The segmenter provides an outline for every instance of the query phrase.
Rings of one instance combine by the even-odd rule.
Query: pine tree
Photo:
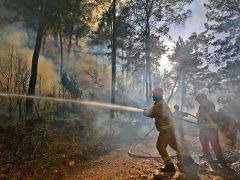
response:
[[[218,64],[222,64],[222,62],[230,61],[239,60],[240,50],[240,0],[221,0],[223,1],[215,0],[209,0],[205,6],[207,9],[207,13],[206,15],[208,22],[206,26],[210,34],[214,34],[215,38],[211,41],[215,49],[213,53],[212,51],[211,62]]]

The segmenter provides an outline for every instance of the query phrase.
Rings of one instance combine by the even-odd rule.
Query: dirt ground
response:
[[[222,167],[217,164],[210,164],[198,158],[201,153],[201,148],[198,137],[185,136],[186,142],[186,146],[189,150],[197,165],[178,168],[178,163],[177,158],[173,157],[173,161],[177,169],[176,173],[165,173],[163,174],[159,173],[160,168],[164,166],[161,158],[155,159],[150,159],[134,158],[129,156],[128,153],[130,146],[121,144],[107,154],[98,156],[93,156],[92,158],[84,160],[73,149],[65,149],[68,150],[63,154],[59,153],[49,156],[42,160],[26,161],[22,164],[16,164],[14,168],[9,164],[4,164],[4,157],[8,157],[8,154],[4,154],[3,147],[0,146],[0,167],[0,179],[26,179],[67,180],[146,180],[155,179],[168,180],[172,180],[176,179],[185,180],[240,180],[240,148],[230,149],[226,146],[227,142],[222,139],[225,158],[229,160],[228,167]],[[133,152],[142,155],[158,156],[158,153],[155,147],[156,138],[157,136],[153,134],[140,143]],[[170,155],[175,156],[175,152],[169,148],[168,150]]]
[[[145,180],[150,179],[189,179],[193,180],[197,179],[204,180],[208,180],[212,179],[217,180],[223,179],[239,180],[240,178],[236,171],[230,170],[232,169],[221,168],[217,165],[210,165],[206,163],[202,164],[198,167],[188,168],[187,166],[185,171],[178,170],[176,173],[170,173],[160,174],[159,176],[155,176],[155,174],[158,174],[158,170],[164,165],[162,163],[156,160],[138,159],[132,158],[127,155],[127,149],[120,149],[112,153],[111,154],[90,162],[82,166],[76,174],[67,176],[66,179],[77,180],[93,180],[97,179],[110,180],[124,180],[141,179]]]
[[[217,180],[240,180],[240,175],[237,173],[240,173],[240,150],[225,151],[225,156],[232,162],[229,162],[228,167],[223,167],[218,164],[210,164],[203,160],[199,160],[198,156],[200,155],[200,147],[199,143],[198,138],[187,137],[189,143],[190,142],[188,146],[194,146],[194,151],[190,152],[195,161],[199,165],[195,165],[192,167],[184,167],[174,173],[159,173],[159,169],[164,166],[160,159],[149,159],[133,158],[128,156],[128,148],[121,148],[109,154],[83,164],[79,164],[77,168],[75,166],[75,173],[67,175],[65,179],[78,180],[97,180],[95,179],[104,180],[131,180],[140,179],[144,180],[155,179],[162,179],[166,180],[171,179],[198,180],[208,180],[212,179]],[[136,149],[137,152],[143,151],[155,156],[157,153],[154,147],[154,139],[148,140],[150,141],[145,142]],[[176,158],[172,158],[176,166],[177,162]],[[170,149],[170,154],[174,156],[174,154]]]

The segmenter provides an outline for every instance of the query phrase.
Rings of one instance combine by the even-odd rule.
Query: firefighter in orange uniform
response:
[[[161,171],[166,172],[174,172],[176,171],[173,163],[166,149],[168,145],[177,152],[178,156],[180,162],[186,164],[190,164],[194,163],[194,161],[190,156],[185,153],[184,152],[185,156],[181,156],[183,152],[183,148],[178,145],[177,144],[174,132],[174,128],[172,120],[172,113],[169,108],[167,104],[163,101],[163,91],[161,88],[157,87],[153,89],[152,95],[153,93],[153,99],[155,102],[152,108],[148,110],[145,109],[143,114],[148,117],[153,118],[155,118],[155,125],[158,131],[160,132],[158,137],[157,144],[156,142],[157,149],[163,160],[165,164],[165,168],[161,168]],[[180,151],[178,150],[181,150],[181,154],[180,156]]]
[[[212,159],[209,148],[209,143],[211,143],[211,145],[215,154],[217,159],[224,164],[224,160],[221,147],[219,141],[218,131],[218,127],[216,123],[216,117],[217,119],[216,113],[215,106],[213,102],[208,100],[206,94],[202,93],[201,93],[197,95],[195,100],[200,104],[197,115],[198,117],[198,122],[200,130],[200,134],[199,136],[202,147],[203,156],[200,156],[200,158],[206,159],[210,161],[212,161]]]

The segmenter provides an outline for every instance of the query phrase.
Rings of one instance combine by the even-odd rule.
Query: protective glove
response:
[[[143,114],[144,116],[148,117],[148,112],[149,114],[148,109],[144,109]]]

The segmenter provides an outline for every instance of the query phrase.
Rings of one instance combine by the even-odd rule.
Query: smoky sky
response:
[[[192,12],[192,16],[188,18],[184,25],[173,25],[170,30],[170,34],[174,41],[176,41],[180,35],[183,39],[187,39],[191,34],[191,33],[195,32],[199,33],[204,31],[204,22],[205,24],[207,20],[206,17],[206,10],[203,4],[207,2],[207,0],[195,0],[186,8],[189,8]]]
[[[172,41],[165,39],[165,44],[167,45],[173,50],[172,48],[174,47],[175,43],[179,37],[181,37],[186,40],[193,32],[199,33],[203,32],[205,29],[204,25],[207,21],[206,14],[207,11],[205,7],[204,8],[204,3],[206,3],[209,1],[207,0],[194,0],[190,5],[186,7],[186,9],[190,9],[192,12],[191,18],[190,16],[183,25],[172,25],[169,33],[172,38]],[[217,71],[218,68],[216,66],[211,64],[210,66],[209,64],[209,70],[213,71]],[[225,37],[224,35],[220,35],[220,37]]]

